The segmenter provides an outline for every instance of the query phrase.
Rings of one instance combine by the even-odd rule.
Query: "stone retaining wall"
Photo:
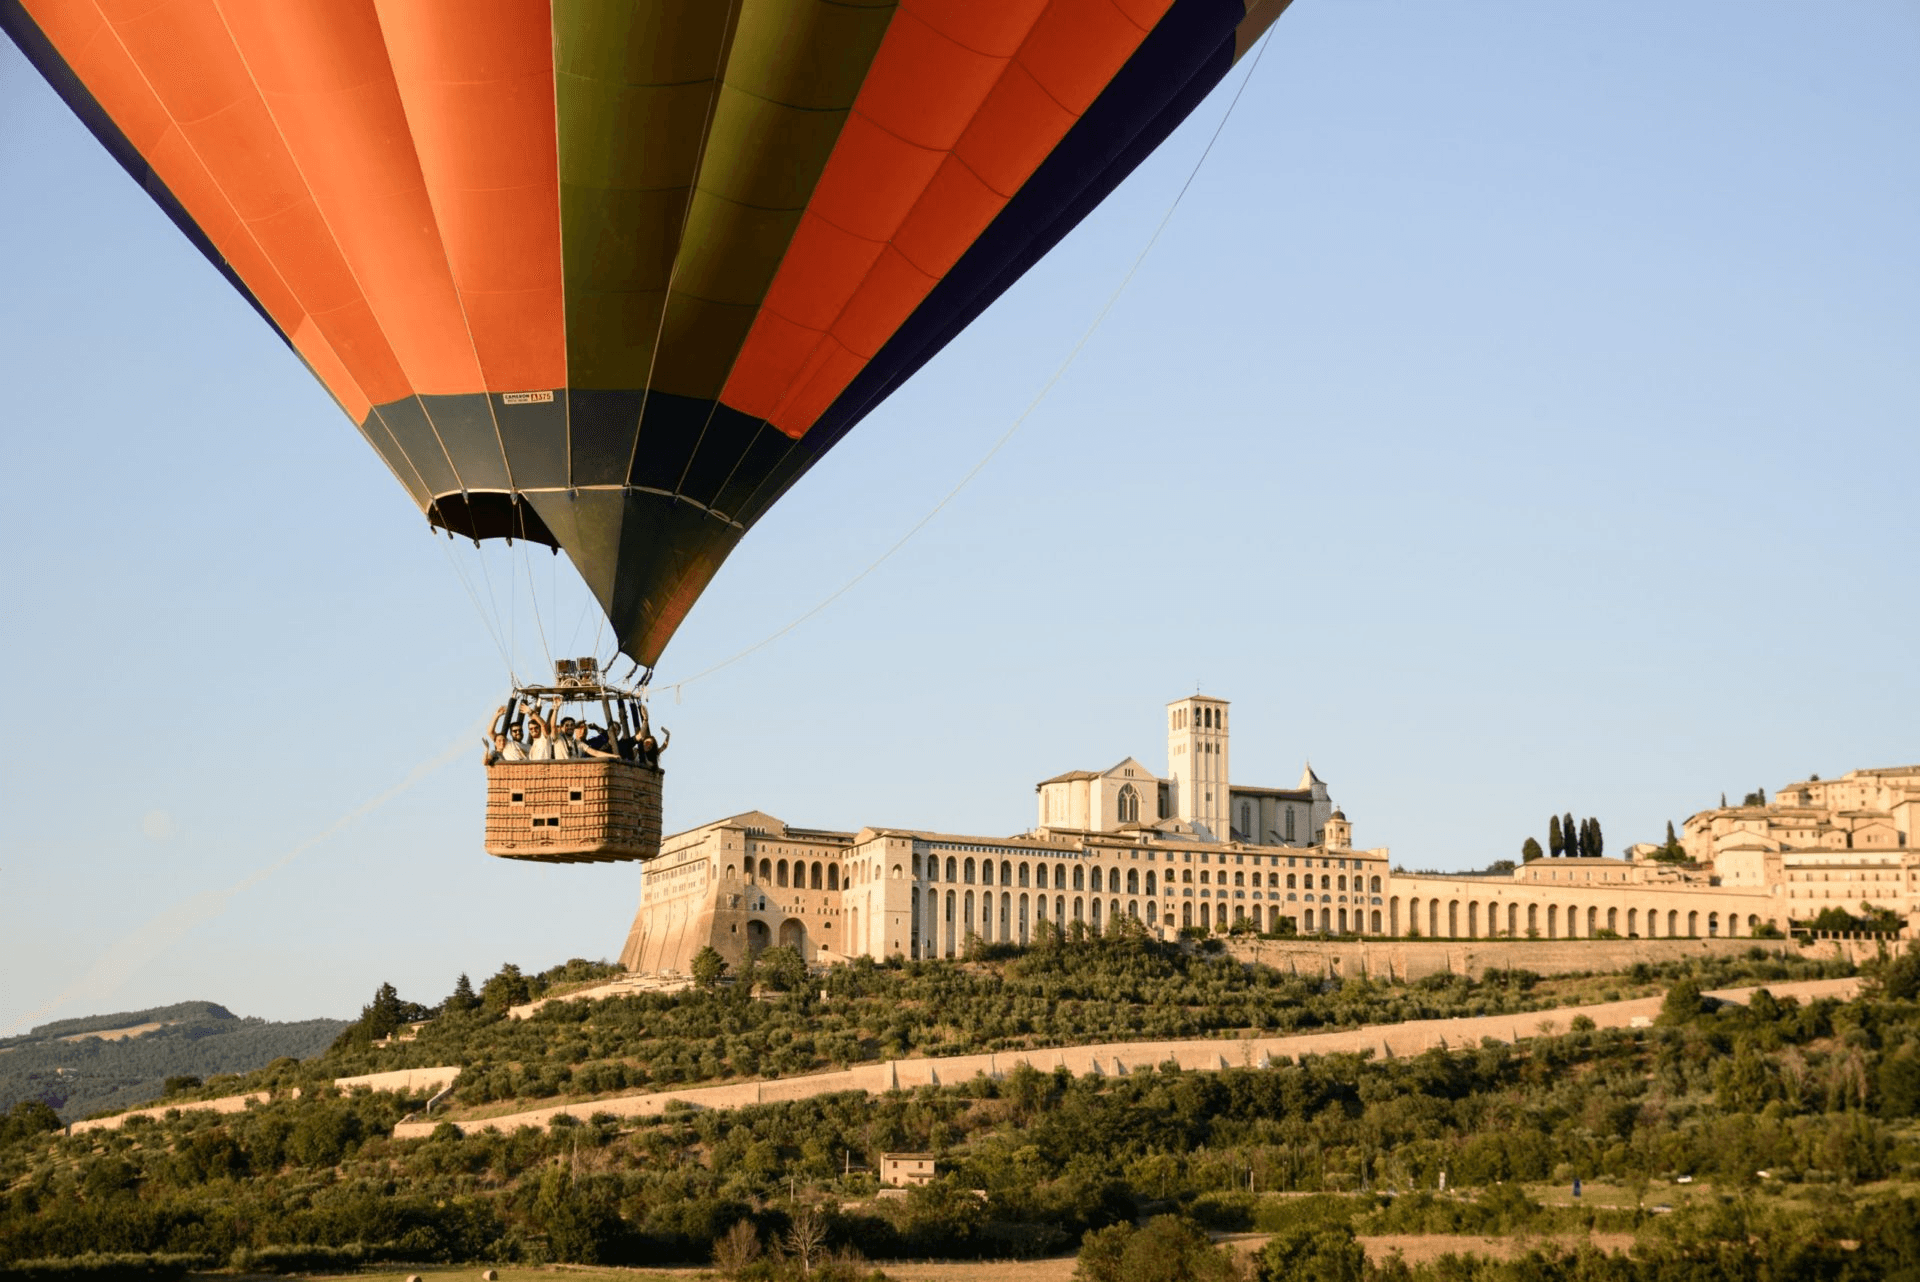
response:
[[[1430,1049],[1479,1045],[1486,1037],[1509,1044],[1530,1036],[1566,1033],[1574,1019],[1584,1014],[1602,1029],[1649,1025],[1658,1014],[1663,997],[1649,998],[1504,1015],[1416,1021],[1331,1032],[1276,1037],[1121,1043],[963,1056],[904,1059],[800,1077],[620,1096],[447,1123],[424,1121],[397,1124],[394,1139],[424,1138],[443,1123],[464,1131],[547,1126],[556,1115],[635,1117],[660,1116],[671,1103],[695,1109],[728,1109],[850,1091],[874,1094],[923,1086],[951,1086],[984,1074],[998,1079],[1023,1062],[1044,1073],[1063,1068],[1076,1075],[1124,1075],[1173,1061],[1189,1072],[1265,1066],[1284,1058],[1370,1051],[1378,1058],[1414,1056]],[[1851,978],[1766,985],[1777,996],[1851,998],[1861,981]],[[1743,1002],[1754,988],[1719,990],[1711,996]]]
[[[456,1065],[426,1068],[406,1069],[338,1078],[333,1084],[343,1091],[364,1088],[376,1091],[401,1091],[411,1095],[436,1093],[451,1085],[461,1071]],[[132,1117],[162,1118],[170,1112],[208,1111],[223,1114],[243,1112],[253,1102],[267,1102],[272,1093],[263,1091],[206,1100],[177,1102],[133,1110],[108,1117],[77,1121],[68,1128],[70,1133],[79,1134],[97,1130],[116,1130]],[[297,1087],[292,1095],[299,1096]]]
[[[1794,958],[1840,958],[1856,964],[1873,959],[1881,944],[1864,938],[1822,940],[1804,947],[1796,941],[1741,938],[1606,940],[1370,940],[1227,941],[1228,952],[1243,962],[1259,962],[1291,973],[1374,977],[1405,982],[1434,974],[1455,973],[1477,978],[1489,969],[1521,969],[1551,975],[1623,971],[1637,962],[1657,963],[1711,957],[1744,957],[1756,948]],[[1887,947],[1896,951],[1910,945],[1905,941],[1892,941]]]

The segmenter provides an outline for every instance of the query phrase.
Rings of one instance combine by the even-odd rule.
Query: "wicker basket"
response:
[[[649,859],[659,855],[662,817],[661,806],[663,771],[621,761],[592,759],[557,762],[510,762],[487,766],[486,852],[497,856],[545,862],[604,862]]]

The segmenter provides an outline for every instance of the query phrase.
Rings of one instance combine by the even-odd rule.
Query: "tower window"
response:
[[[1139,822],[1139,796],[1132,784],[1125,784],[1119,792],[1117,801],[1118,819],[1121,823]]]

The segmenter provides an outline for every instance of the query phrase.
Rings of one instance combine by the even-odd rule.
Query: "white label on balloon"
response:
[[[554,392],[550,390],[508,393],[502,394],[502,403],[509,405],[544,403],[551,403],[554,399]]]

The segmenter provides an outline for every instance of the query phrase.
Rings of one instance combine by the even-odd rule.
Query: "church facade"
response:
[[[736,968],[765,947],[786,944],[817,964],[860,957],[951,958],[964,954],[969,941],[1026,943],[1044,926],[1107,930],[1124,917],[1154,937],[1233,928],[1366,937],[1528,938],[1741,936],[1814,916],[1820,906],[1877,904],[1907,913],[1920,906],[1920,860],[1908,834],[1920,804],[1920,770],[1871,772],[1823,793],[1796,784],[1789,805],[1805,809],[1816,795],[1862,844],[1838,846],[1833,824],[1813,827],[1823,845],[1813,852],[1793,849],[1784,824],[1803,824],[1803,816],[1703,813],[1687,821],[1688,846],[1707,857],[1679,866],[1640,859],[1544,858],[1499,875],[1412,875],[1392,870],[1387,848],[1356,849],[1352,825],[1309,765],[1292,789],[1235,784],[1229,772],[1230,708],[1226,700],[1195,695],[1167,706],[1167,771],[1158,776],[1132,756],[1102,771],[1069,771],[1036,784],[1037,822],[1028,832],[998,838],[870,826],[854,831],[799,828],[755,810],[669,837],[642,872],[642,900],[620,958],[631,972],[686,974],[694,955],[709,944]],[[1865,776],[1884,780],[1870,800],[1889,804],[1890,827],[1854,816]],[[1827,859],[1819,886],[1828,897],[1810,905],[1812,866],[1793,861],[1810,852]],[[1754,835],[1759,820],[1784,826]]]

